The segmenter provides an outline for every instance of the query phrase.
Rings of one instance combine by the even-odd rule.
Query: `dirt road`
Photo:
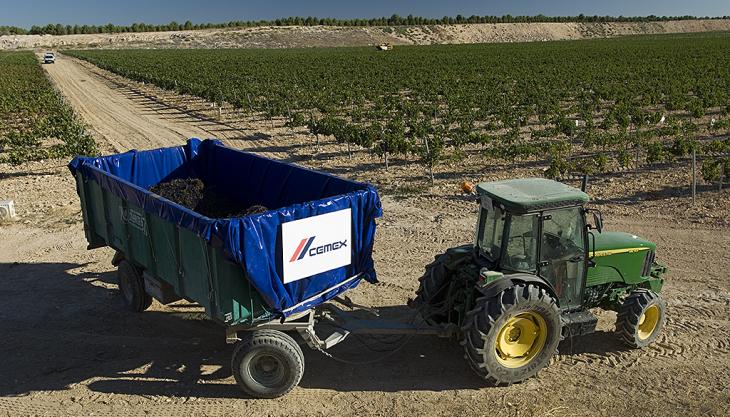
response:
[[[54,65],[45,65],[47,73],[85,122],[89,125],[102,146],[107,145],[110,151],[122,152],[132,149],[146,149],[183,144],[186,138],[194,137],[205,138],[218,138],[229,144],[244,138],[255,138],[251,131],[241,128],[234,128],[207,116],[192,111],[184,105],[166,103],[131,84],[125,83],[89,64],[66,56],[61,56]],[[263,153],[273,157],[282,156],[270,151]]]
[[[169,118],[161,111],[152,111],[144,105],[145,99],[141,94],[139,100],[132,100],[115,90],[108,80],[97,77],[81,65],[63,56],[56,64],[46,66],[48,74],[81,116],[93,129],[99,139],[108,143],[117,151],[127,150],[135,147],[148,148],[159,146],[167,146],[173,143],[180,143],[180,137],[209,136],[208,132],[198,126]]]
[[[132,315],[121,308],[109,249],[87,251],[74,184],[61,161],[47,161],[14,168],[0,165],[0,196],[16,200],[21,218],[17,223],[0,225],[0,364],[0,416],[43,415],[99,416],[346,415],[662,416],[685,415],[729,416],[730,412],[730,276],[730,229],[722,224],[691,223],[658,200],[631,205],[639,215],[609,217],[607,228],[634,232],[659,244],[659,258],[671,267],[664,293],[668,306],[668,323],[657,344],[641,351],[627,350],[612,333],[614,313],[599,312],[599,331],[594,335],[565,340],[555,361],[536,378],[507,388],[484,388],[465,363],[460,345],[446,340],[418,337],[410,340],[404,349],[378,363],[362,366],[344,364],[305,349],[307,369],[300,385],[288,396],[275,400],[250,400],[238,391],[228,369],[231,348],[224,343],[223,329],[203,319],[197,307],[182,303],[169,308],[155,303],[150,311]],[[268,121],[218,122],[204,111],[206,103],[145,87],[62,57],[55,66],[47,66],[50,75],[80,114],[92,127],[103,148],[117,151],[180,144],[190,135],[223,137],[231,145],[301,161],[302,139],[283,128],[270,128]],[[425,194],[391,193],[383,196],[384,216],[379,223],[374,256],[381,284],[363,284],[351,293],[355,301],[397,311],[413,293],[424,265],[445,248],[472,240],[476,206],[456,193],[445,180]],[[341,157],[336,144],[326,144],[319,159],[304,162],[347,176],[379,175],[366,160]],[[369,360],[381,354],[368,349],[383,349],[382,341],[369,340],[366,346],[353,339],[333,352],[349,360]],[[623,196],[606,194],[602,209],[617,211]],[[409,172],[396,166],[387,178],[408,182]],[[680,197],[670,203],[683,211],[687,200]]]

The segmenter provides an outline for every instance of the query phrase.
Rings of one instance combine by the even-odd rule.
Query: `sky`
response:
[[[368,0],[360,1],[336,0],[96,0],[0,0],[0,25],[27,27],[51,23],[72,24],[107,24],[128,25],[134,22],[142,22],[154,24],[167,23],[174,20],[180,23],[190,20],[196,23],[212,23],[236,20],[258,20],[292,16],[308,16],[342,18],[366,18],[388,16],[393,14],[432,17],[463,15],[535,15],[540,14],[558,16],[585,14],[622,16],[668,15],[721,16],[730,15],[730,0],[548,0]]]

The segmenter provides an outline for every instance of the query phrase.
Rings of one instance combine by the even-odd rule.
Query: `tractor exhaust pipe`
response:
[[[582,192],[586,192],[588,181],[588,176],[589,175],[585,174],[582,176],[581,183],[581,190]]]

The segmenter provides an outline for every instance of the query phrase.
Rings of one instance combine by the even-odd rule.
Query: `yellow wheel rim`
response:
[[[508,368],[517,368],[528,364],[541,352],[545,344],[547,337],[547,326],[545,320],[541,315],[530,312],[524,312],[510,318],[499,331],[496,342],[496,356],[499,363]]]
[[[644,340],[650,337],[654,332],[659,322],[660,314],[660,309],[658,305],[655,304],[648,307],[640,317],[638,322],[637,331],[639,339]]]

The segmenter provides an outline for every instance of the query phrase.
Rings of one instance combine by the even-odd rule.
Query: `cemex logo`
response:
[[[293,262],[301,260],[308,255],[311,257],[319,255],[339,249],[347,246],[347,240],[338,241],[314,247],[311,247],[316,237],[315,235],[311,237],[302,239],[293,254],[289,262]]]
[[[307,278],[351,264],[352,258],[352,252],[350,248],[350,241],[353,237],[352,230],[352,210],[348,208],[328,213],[309,217],[283,223],[281,227],[281,246],[280,259],[282,270],[282,280],[284,284]]]

